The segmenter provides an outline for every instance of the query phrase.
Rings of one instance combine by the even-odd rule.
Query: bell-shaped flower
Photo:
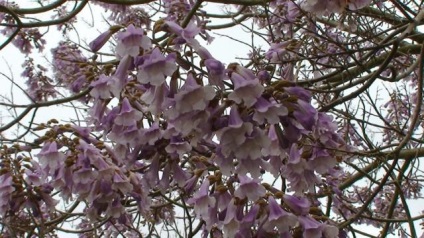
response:
[[[126,31],[118,33],[117,35],[118,43],[116,47],[116,54],[121,58],[127,55],[134,57],[138,56],[140,51],[140,47],[144,49],[146,49],[150,48],[151,44],[151,43],[150,39],[146,36],[145,36],[143,31],[141,28],[137,28],[132,25],[132,24],[127,27]]]
[[[269,61],[270,59],[270,63],[279,63],[290,56],[290,52],[286,49],[290,44],[290,41],[284,41],[280,43],[272,43],[270,49],[266,52],[265,56]]]
[[[297,196],[303,193],[312,189],[313,185],[319,183],[320,181],[313,170],[309,166],[306,160],[301,157],[302,149],[297,148],[296,144],[293,144],[290,150],[289,158],[285,168],[284,169],[282,174],[289,182],[290,191],[294,191]]]
[[[94,81],[89,85],[94,88],[90,91],[90,93],[91,96],[96,99],[107,99],[111,97],[112,96],[110,88],[111,78],[103,74],[101,74],[98,80]]]
[[[114,218],[118,218],[125,213],[125,207],[123,206],[120,198],[115,198],[109,205],[108,203],[107,209],[105,212],[107,216],[113,217]]]
[[[12,177],[10,173],[5,173],[1,175],[0,176],[0,216],[4,216],[9,209],[10,209],[10,205],[9,202],[10,202],[12,198],[12,194],[15,190],[14,186],[13,185]]]
[[[250,107],[254,105],[257,101],[257,99],[261,96],[264,91],[264,87],[260,83],[258,79],[256,78],[252,80],[244,78],[239,74],[233,72],[231,75],[231,79],[234,85],[234,91],[228,95],[228,99],[229,99],[239,104],[243,102],[245,106]]]
[[[176,54],[174,53],[169,54],[165,57],[157,47],[151,53],[142,57],[142,64],[138,66],[138,71],[137,78],[139,82],[145,84],[149,83],[154,86],[162,85],[165,81],[166,76],[171,76],[177,68],[177,66],[175,62],[176,58]]]
[[[311,100],[312,96],[310,91],[306,90],[307,89],[300,87],[296,86],[294,87],[286,87],[285,86],[284,91],[293,96],[306,102],[311,102]]]
[[[273,100],[270,102],[262,97],[259,97],[256,103],[255,104],[255,110],[253,118],[253,120],[261,124],[266,122],[264,121],[266,121],[271,124],[278,124],[280,121],[280,116],[284,116],[288,115],[288,110],[285,106],[280,105]]]
[[[113,175],[112,182],[113,180],[112,187],[115,191],[119,191],[123,194],[127,194],[131,192],[133,190],[133,186],[130,182],[128,178],[121,172],[119,171],[118,173],[118,171]]]
[[[264,148],[268,148],[271,144],[269,139],[263,130],[257,129],[259,128],[254,128],[251,133],[243,135],[245,136],[245,141],[236,148],[233,149],[234,154],[237,158],[255,160],[261,157],[262,157],[262,149]]]
[[[196,146],[199,141],[203,138],[207,137],[211,132],[210,123],[207,122],[210,120],[210,113],[206,109],[202,111],[195,111],[186,113],[181,115],[174,119],[168,121],[169,125],[168,126],[167,134],[174,135],[180,134],[183,137],[190,136],[190,140],[189,142],[191,146]]]
[[[307,0],[303,2],[302,1],[301,7],[306,11],[317,14],[318,15],[327,15],[333,13],[338,13],[342,12],[346,8],[348,1],[344,0]]]
[[[169,93],[169,89],[168,85],[164,83],[159,86],[155,87],[149,85],[146,90],[141,97],[141,100],[145,102],[147,105],[147,110],[153,114],[156,115],[162,113],[167,106],[169,101],[168,97],[167,97]]]
[[[215,206],[216,201],[214,197],[209,196],[209,187],[210,183],[208,179],[205,179],[199,189],[187,202],[194,205],[194,210],[197,216],[200,218],[209,216],[209,208]]]
[[[238,187],[234,193],[234,197],[235,196],[242,199],[246,197],[251,201],[256,201],[260,198],[265,195],[266,191],[264,187],[263,187],[258,179],[253,179],[243,175],[239,175],[238,177],[240,182],[239,189]]]
[[[235,202],[234,197],[229,203],[226,209],[225,213],[225,217],[223,223],[223,229],[224,238],[230,238],[235,237],[235,235],[239,229],[241,217],[240,216],[240,212],[241,206],[235,204]]]
[[[121,27],[117,26],[113,26],[105,32],[100,35],[95,39],[91,42],[89,43],[89,47],[93,52],[97,52],[98,51],[105,45],[112,35],[116,33]]]
[[[173,21],[166,21],[163,27],[170,32],[174,33],[178,37],[174,39],[174,42],[182,42],[186,43],[186,42],[190,43],[195,44],[194,41],[195,36],[199,34],[202,30],[192,21],[184,28],[183,28]]]
[[[224,89],[224,85],[223,81],[226,79],[225,72],[225,68],[223,64],[219,61],[213,58],[209,58],[211,59],[206,59],[204,62],[208,72],[208,76],[209,84],[217,86],[222,89]]]
[[[309,209],[310,211],[311,204],[307,198],[303,197],[299,197],[286,194],[284,196],[283,194],[283,199],[284,203],[288,206],[293,213],[297,215],[305,215],[309,214]]]
[[[170,143],[170,144],[165,147],[166,152],[171,155],[177,155],[177,157],[182,158],[184,154],[185,154],[191,150],[192,148],[188,142],[184,141],[179,138],[175,137],[172,137]]]
[[[302,100],[298,100],[297,103],[296,109],[294,110],[293,115],[298,122],[307,130],[309,131],[313,129],[313,127],[315,124],[317,116],[317,111],[311,104],[306,102]]]
[[[139,121],[143,118],[143,113],[133,108],[129,102],[127,98],[124,98],[122,102],[120,111],[116,118],[115,118],[114,122],[116,125],[129,126],[136,124]]]
[[[40,166],[48,172],[46,173],[51,173],[53,172],[61,166],[63,166],[66,156],[62,152],[58,151],[57,144],[54,140],[53,142],[46,142],[40,152],[37,156],[39,160]]]
[[[338,238],[338,235],[339,231],[337,227],[328,225],[323,223],[321,223],[307,216],[299,216],[298,219],[300,224],[303,229],[303,237],[308,238]]]
[[[107,99],[112,96],[119,97],[122,90],[126,84],[128,80],[128,70],[132,63],[132,59],[128,56],[124,56],[121,60],[118,66],[114,75],[112,76],[100,75],[98,80],[94,81],[89,85],[93,87],[89,94],[94,98]]]
[[[294,227],[297,223],[297,217],[294,215],[283,210],[280,206],[272,196],[271,195],[268,199],[268,205],[269,215],[262,228],[269,232],[273,231],[275,227],[277,228],[280,233],[284,233],[288,231],[289,231],[290,227]]]
[[[199,86],[191,73],[188,75],[184,85],[182,86],[180,90],[174,97],[175,106],[171,110],[171,119],[175,119],[178,115],[194,111],[201,111],[205,110],[209,103],[215,96],[215,92],[212,86]]]
[[[154,122],[149,128],[143,128],[138,130],[140,131],[139,142],[142,144],[154,145],[158,140],[162,138],[162,135],[163,133],[159,126],[159,124],[158,122]]]
[[[237,111],[237,107],[233,106],[230,111],[229,122],[228,127],[225,127],[217,132],[217,136],[221,147],[221,151],[224,156],[228,156],[241,145],[246,141],[246,135],[250,135],[253,130],[253,124],[248,122],[245,123],[241,118],[239,112]]]
[[[254,204],[250,209],[248,213],[244,216],[240,223],[240,224],[238,231],[235,237],[250,237],[251,235],[251,228],[255,225],[260,208],[261,207],[257,204]]]

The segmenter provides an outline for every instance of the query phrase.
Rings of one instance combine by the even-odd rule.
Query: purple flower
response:
[[[221,149],[222,154],[227,157],[235,150],[246,141],[246,134],[251,134],[253,130],[253,124],[248,122],[243,122],[237,110],[237,107],[233,106],[230,112],[229,123],[228,127],[222,129],[217,132],[217,136],[220,143]]]
[[[131,192],[133,190],[133,186],[130,182],[128,178],[121,172],[120,171],[118,172],[117,170],[113,176],[112,181],[113,181],[112,185],[112,189],[116,190],[114,191],[119,191],[123,194],[127,194]]]
[[[222,89],[224,89],[224,85],[223,81],[226,77],[225,76],[225,68],[223,64],[219,61],[215,59],[211,58],[212,59],[206,59],[204,62],[206,67],[208,71],[208,76],[209,84],[218,86]]]
[[[296,87],[288,87],[284,88],[285,92],[286,92],[292,95],[297,97],[297,98],[302,100],[306,102],[310,102],[311,100],[311,93],[307,90],[301,87],[300,87],[294,86]]]
[[[301,7],[306,11],[314,13],[318,15],[326,15],[334,13],[339,13],[345,10],[348,5],[350,10],[356,10],[364,7],[370,4],[371,0],[355,0],[351,1],[339,0],[306,0],[301,3]]]
[[[139,129],[140,133],[139,140],[140,143],[144,144],[153,145],[161,138],[162,138],[162,134],[163,134],[159,126],[158,122],[156,122],[149,127],[150,128],[145,128]]]
[[[271,44],[271,48],[266,52],[265,56],[269,61],[270,59],[270,63],[278,63],[282,61],[283,59],[287,58],[290,54],[290,52],[285,49],[290,45],[290,41],[283,41],[285,42],[277,43],[278,44],[273,43]]]
[[[145,84],[149,83],[154,86],[162,85],[165,81],[165,76],[171,76],[177,68],[175,63],[176,55],[175,53],[168,54],[165,58],[158,48],[156,48],[148,55],[144,55],[142,60],[144,60],[142,64],[138,66],[138,72],[137,77],[138,81]]]
[[[192,74],[189,74],[186,79],[185,83],[180,90],[174,97],[175,106],[172,109],[172,114],[171,118],[174,118],[180,114],[182,114],[193,111],[201,111],[205,110],[209,103],[215,96],[215,92],[212,86],[202,86],[198,85],[194,78]]]
[[[245,215],[240,223],[239,230],[236,235],[235,237],[251,237],[251,227],[254,226],[256,219],[257,221],[257,216],[260,209],[260,207],[258,204],[254,204],[256,205],[253,205],[247,214]]]
[[[134,124],[129,126],[113,125],[111,132],[107,136],[111,141],[115,142],[120,145],[125,145],[125,146],[129,145],[133,147],[138,146],[139,144],[139,140],[141,136],[141,134],[140,130],[135,123]],[[119,151],[125,153],[126,153],[126,148],[125,151]]]
[[[239,104],[243,102],[245,106],[250,107],[254,105],[257,101],[258,98],[260,97],[264,90],[264,88],[260,83],[258,79],[256,78],[252,80],[245,78],[238,74],[233,72],[231,75],[231,80],[233,81],[234,87],[234,91],[229,94],[228,99],[229,99]]]
[[[101,74],[98,80],[92,82],[92,83],[89,85],[93,87],[91,91],[90,90],[90,95],[96,99],[107,99],[111,97],[112,96],[110,88],[111,88],[111,81],[112,81],[111,77],[109,77],[103,74]]]
[[[55,141],[51,142],[47,142],[43,147],[40,152],[37,156],[39,159],[42,168],[45,169],[51,173],[53,172],[61,166],[63,166],[64,160],[65,162],[66,157],[63,153],[58,151],[57,145]]]
[[[143,117],[143,113],[133,108],[127,98],[124,98],[121,105],[121,109],[119,113],[116,117],[114,121],[115,125],[129,126],[133,125],[140,121]]]
[[[313,169],[309,166],[306,160],[301,157],[302,149],[298,149],[296,144],[293,144],[290,150],[289,158],[286,166],[282,174],[289,182],[290,190],[295,192],[296,195],[300,195],[304,192],[308,191],[312,188],[314,184],[321,182],[315,174]]]
[[[120,28],[119,26],[114,26],[116,27],[112,27],[108,30],[100,35],[95,39],[91,42],[89,44],[90,49],[94,52],[96,52],[100,50],[107,42],[113,34],[117,32]]]
[[[294,215],[283,210],[280,206],[272,196],[271,195],[268,199],[268,205],[269,215],[262,228],[269,232],[272,232],[276,226],[281,234],[286,232],[289,231],[290,227],[294,227],[297,223],[297,219]]]
[[[309,214],[310,207],[311,205],[308,199],[303,197],[297,197],[286,194],[283,196],[283,200],[285,204],[289,207],[294,214],[299,215],[305,215]]]
[[[205,61],[205,64],[208,67],[207,65],[212,63],[214,61],[208,61],[209,63],[206,62],[208,60],[213,60],[217,61],[211,54],[207,49],[199,44],[195,45],[197,46],[193,46],[193,47],[198,55]],[[219,60],[218,62],[220,63]]]
[[[317,111],[311,104],[306,102],[302,100],[298,100],[297,103],[296,109],[293,113],[293,115],[297,120],[306,130],[310,131],[314,128],[313,127],[315,124],[317,116]]]
[[[370,4],[371,2],[371,0],[350,0],[349,2],[348,0],[348,5],[350,10],[356,10],[364,7]]]
[[[240,220],[240,213],[241,206],[235,204],[235,200],[234,198],[228,203],[225,214],[225,218],[223,222],[224,225],[223,230],[223,234],[224,232],[226,238],[235,237],[236,232],[239,230]]]
[[[280,116],[287,116],[288,114],[288,109],[285,107],[277,103],[273,100],[270,102],[262,97],[259,97],[256,103],[255,104],[255,109],[256,109],[254,113],[253,120],[261,124],[266,122],[264,121],[266,121],[271,124],[278,124],[280,121]]]
[[[201,31],[199,27],[192,21],[187,25],[184,29],[175,22],[173,21],[166,21],[164,25],[164,27],[168,29],[171,32],[177,35],[178,37],[173,41],[187,42],[194,43],[194,37],[200,33]]]
[[[323,238],[321,237],[330,238],[337,238],[338,236],[339,231],[337,227],[328,225],[323,223],[319,223],[319,222],[309,217],[305,216],[299,216],[298,218],[299,222],[303,229],[303,237],[306,238]]]
[[[193,197],[188,200],[189,205],[190,204],[194,204],[194,210],[197,216],[200,218],[209,216],[209,208],[215,206],[216,201],[214,197],[209,196],[209,180],[205,179],[202,184],[198,191],[193,195]]]
[[[160,114],[168,104],[168,98],[167,96],[169,92],[169,88],[167,84],[164,83],[157,87],[151,86],[148,87],[141,97],[141,100],[145,102],[147,105],[147,110],[156,115],[156,114]]]
[[[12,193],[16,190],[15,189],[13,185],[12,177],[10,173],[6,173],[1,175],[0,176],[0,215],[3,217],[10,208],[9,202],[12,197]]]
[[[122,216],[125,212],[125,207],[122,206],[121,199],[119,198],[115,198],[108,206],[106,212],[105,210],[106,215],[107,215],[114,218],[118,218]]]
[[[242,199],[246,197],[251,201],[256,201],[260,198],[265,195],[266,191],[264,187],[261,185],[259,180],[257,179],[253,179],[243,175],[239,175],[238,177],[240,182],[240,185],[234,193],[234,197],[235,196]]]
[[[169,119],[169,126],[168,133],[172,127],[177,133],[181,133],[182,136],[186,136],[190,135],[191,139],[190,144],[194,145],[210,131],[208,120],[210,120],[210,113],[206,110],[200,111],[194,111],[179,115],[179,116],[174,119]]]
[[[151,47],[151,42],[149,38],[145,36],[143,30],[140,28],[135,28],[132,24],[127,27],[126,31],[118,33],[117,35],[118,43],[116,47],[116,51],[117,55],[121,58],[127,55],[129,55],[133,57],[135,57],[139,55],[139,48],[142,47],[143,49],[147,49]]]
[[[261,84],[269,83],[271,80],[271,76],[269,72],[265,70],[262,70],[258,72],[257,76]]]
[[[322,148],[321,144],[318,144],[313,146],[311,158],[309,158],[308,163],[312,169],[317,172],[321,174],[325,174],[337,164],[337,160],[336,160],[335,156],[329,154],[327,149]],[[326,146],[330,146],[329,144],[325,144]]]
[[[174,136],[171,140],[170,144],[165,147],[166,152],[171,155],[173,154],[178,155],[179,158],[182,158],[184,154],[185,154],[191,150],[192,148],[188,142],[182,140],[175,137]]]
[[[121,60],[118,66],[114,75],[110,77],[103,74],[99,76],[98,80],[93,82],[89,85],[94,88],[90,91],[90,95],[94,97],[94,98],[107,99],[112,96],[119,97],[122,90],[126,84],[128,80],[128,70],[132,62],[132,58],[128,56],[124,56]]]

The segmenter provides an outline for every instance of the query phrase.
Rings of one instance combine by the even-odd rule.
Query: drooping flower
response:
[[[13,186],[13,184],[12,177],[10,173],[6,173],[1,175],[0,176],[0,215],[3,216],[7,213],[6,212],[10,209],[10,207],[9,203],[12,198],[12,193],[16,190]]]
[[[310,190],[313,186],[315,184],[320,182],[313,169],[309,165],[305,159],[301,157],[302,149],[299,149],[296,144],[293,144],[291,148],[287,164],[283,171],[283,175],[289,182],[290,190],[295,192],[295,195],[299,195],[305,192]]]
[[[159,125],[159,123],[155,122],[155,123],[150,126],[151,127],[139,129],[140,133],[140,135],[138,139],[139,141],[139,143],[143,144],[154,145],[156,141],[157,141],[161,138],[163,133],[160,128]]]
[[[342,0],[306,0],[302,2],[301,7],[306,11],[314,13],[318,15],[325,15],[333,13],[338,13],[342,12],[346,8],[348,1]]]
[[[159,86],[152,86],[148,85],[146,90],[141,97],[141,100],[145,102],[147,105],[147,110],[153,114],[160,114],[167,106],[169,102],[169,98],[167,97],[169,93],[169,86],[165,83],[164,83]]]
[[[224,85],[223,81],[225,78],[225,68],[223,64],[219,61],[215,59],[211,58],[210,59],[206,59],[204,62],[206,67],[208,71],[208,76],[209,84],[218,86],[222,89],[224,89]]]
[[[225,214],[225,218],[223,222],[223,230],[224,238],[230,238],[235,237],[235,235],[239,229],[241,218],[240,216],[241,214],[240,210],[242,209],[242,206],[235,204],[235,200],[234,198],[228,203]]]
[[[196,44],[194,38],[197,35],[201,32],[200,28],[192,21],[184,28],[183,28],[175,22],[173,21],[166,21],[164,25],[162,26],[167,30],[179,36],[172,41],[177,42],[182,42],[186,43],[186,42],[194,44]]]
[[[180,115],[188,112],[197,111],[201,111],[205,110],[211,100],[215,97],[215,92],[212,86],[202,86],[198,85],[192,74],[188,74],[187,78],[184,84],[179,91],[174,97],[175,106],[168,112],[172,120],[173,119]]]
[[[40,152],[37,156],[39,159],[41,167],[47,171],[51,173],[53,172],[61,166],[63,166],[66,156],[62,152],[58,151],[57,144],[54,140],[53,142],[47,142],[43,147]]]
[[[289,231],[290,227],[294,227],[297,223],[297,219],[294,215],[283,210],[280,206],[276,201],[272,195],[268,199],[268,206],[269,214],[268,218],[265,222],[263,227],[266,231],[270,232],[274,230],[275,226],[281,234],[285,233],[285,232]]]
[[[112,80],[114,80],[109,77],[103,74],[101,74],[98,80],[92,82],[92,83],[89,85],[93,87],[90,93],[91,96],[97,99],[107,99],[111,97],[112,96],[110,88]]]
[[[234,197],[235,196],[242,199],[246,197],[251,201],[257,201],[260,197],[264,196],[266,192],[265,188],[261,185],[259,180],[257,179],[253,179],[247,176],[241,175],[238,176],[240,183],[240,185],[234,193]]]
[[[119,26],[114,26],[116,27],[112,27],[106,31],[101,34],[91,42],[89,44],[90,49],[94,52],[96,52],[98,51],[105,45],[112,35],[116,33],[120,28]]]
[[[143,118],[143,113],[133,108],[127,98],[124,98],[122,102],[119,114],[117,116],[114,121],[115,124],[125,126],[130,126],[135,124]]]
[[[177,68],[177,65],[175,64],[176,54],[174,53],[169,54],[165,57],[157,47],[151,53],[142,57],[142,64],[138,66],[138,71],[137,78],[139,82],[145,84],[149,83],[154,86],[162,85],[165,81],[166,76],[171,76]]]
[[[145,36],[143,30],[135,27],[132,24],[127,27],[126,31],[117,34],[118,43],[116,47],[116,54],[121,58],[127,55],[134,57],[138,56],[140,52],[140,47],[146,50],[151,47],[151,42],[149,38]]]
[[[304,197],[298,197],[286,194],[283,196],[283,200],[285,204],[289,207],[294,214],[299,215],[307,215],[309,212],[311,204],[310,203],[308,199]]]
[[[192,147],[190,145],[188,142],[184,141],[177,137],[172,137],[169,145],[167,145],[165,149],[168,154],[171,155],[178,156],[176,157],[182,158],[184,154],[185,154],[190,151]]]
[[[328,225],[324,223],[321,223],[307,216],[299,216],[298,218],[299,222],[303,229],[303,237],[308,238],[336,238],[338,237],[339,229],[335,226]]]
[[[271,124],[276,124],[280,122],[280,116],[284,116],[288,115],[288,109],[285,107],[275,102],[275,100],[273,100],[269,101],[260,96],[255,104],[255,110],[253,118],[255,121],[262,124],[266,121]]]
[[[239,112],[237,111],[237,107],[233,106],[230,111],[228,127],[225,127],[217,132],[217,136],[220,143],[221,149],[222,154],[227,157],[235,150],[246,141],[246,135],[252,134],[253,128],[253,124],[249,122],[244,122],[241,118]]]
[[[229,99],[239,104],[243,102],[245,106],[249,107],[253,106],[264,91],[264,87],[260,83],[258,79],[256,78],[252,80],[241,76],[240,74],[234,72],[230,75],[234,85],[234,90],[228,95],[228,99]]]
[[[194,210],[197,216],[200,218],[209,216],[209,208],[215,206],[216,201],[214,197],[209,196],[209,187],[210,183],[208,179],[205,179],[199,189],[193,196],[192,198],[188,200],[188,203],[194,205]]]

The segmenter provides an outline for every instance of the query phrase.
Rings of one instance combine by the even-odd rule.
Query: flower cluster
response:
[[[53,65],[54,80],[57,82],[58,86],[63,86],[70,90],[71,92],[76,93],[80,92],[84,87],[85,89],[89,81],[87,78],[90,66],[88,63],[88,59],[82,55],[82,53],[74,43],[64,41],[59,43],[57,47],[52,49],[53,59],[52,63]]]
[[[139,212],[148,217],[149,207],[161,202],[160,197],[148,196],[146,191],[159,191],[165,194],[178,187],[186,194],[181,199],[193,206],[197,217],[205,222],[205,232],[222,232],[228,237],[248,235],[254,226],[258,235],[276,234],[287,235],[300,228],[306,237],[318,233],[326,237],[334,237],[339,232],[329,223],[315,220],[309,213],[312,201],[304,195],[313,191],[314,187],[323,183],[321,177],[336,176],[332,168],[337,165],[337,153],[328,148],[344,148],[344,143],[336,132],[337,128],[332,117],[316,111],[311,104],[311,94],[306,90],[284,80],[271,84],[264,76],[235,63],[225,69],[222,62],[216,60],[208,50],[200,46],[195,36],[201,33],[192,21],[186,28],[169,22],[162,29],[173,33],[181,46],[185,45],[194,49],[202,59],[207,73],[205,81],[190,65],[178,66],[182,59],[176,54],[154,46],[143,30],[132,25],[117,33],[116,55],[119,62],[114,73],[101,74],[90,83],[93,108],[89,111],[91,127],[90,131],[101,133],[113,143],[109,146],[97,144],[98,139],[76,128],[70,129],[80,135],[73,145],[61,143],[62,153],[54,144],[46,142],[40,156],[41,170],[52,177],[53,187],[69,199],[75,195],[78,199],[87,201],[87,213],[92,220],[107,217],[127,226],[131,215],[122,204],[129,199],[137,201]],[[268,172],[276,177],[281,176],[287,180],[289,191],[295,192],[295,196],[286,195],[282,199],[283,207],[276,200],[282,198],[267,192],[275,193],[271,187],[262,184],[262,174]],[[110,30],[97,37],[89,46],[96,52],[115,34]],[[66,168],[59,168],[47,159],[53,152],[66,157]],[[66,132],[54,127],[55,133],[64,136]],[[116,105],[110,103],[113,98],[120,99]],[[270,91],[279,91],[274,96]],[[251,202],[259,205],[248,206]],[[177,80],[184,81],[179,86]],[[220,189],[211,190],[212,186]]]
[[[45,101],[51,97],[55,97],[57,92],[53,84],[53,80],[46,76],[47,69],[40,65],[35,66],[33,58],[28,58],[22,66],[24,70],[21,75],[27,79],[26,83],[28,87],[27,92],[31,100],[36,101]]]
[[[88,108],[85,120],[78,124],[60,124],[54,121],[39,125],[38,130],[46,132],[34,142],[38,150],[34,158],[26,157],[23,167],[12,168],[9,163],[0,164],[0,217],[5,224],[3,217],[25,210],[18,218],[39,221],[59,219],[56,196],[60,196],[67,205],[76,201],[81,202],[85,216],[77,227],[88,237],[99,231],[105,236],[141,237],[136,219],[150,226],[161,223],[165,226],[178,221],[178,207],[184,208],[188,217],[196,217],[201,224],[196,229],[218,237],[343,237],[343,233],[324,211],[320,198],[326,196],[334,200],[335,214],[349,219],[357,208],[347,206],[343,199],[363,200],[370,196],[369,192],[359,189],[355,196],[348,197],[339,190],[340,182],[347,177],[340,165],[350,147],[346,144],[333,116],[315,108],[316,103],[332,103],[330,99],[322,100],[303,87],[295,70],[295,63],[304,55],[317,57],[316,62],[306,63],[319,75],[328,65],[336,67],[340,63],[333,60],[333,55],[345,53],[338,41],[346,41],[335,28],[325,29],[325,36],[332,40],[321,44],[318,37],[313,36],[321,27],[309,21],[305,26],[306,36],[301,39],[293,32],[293,27],[306,11],[319,15],[339,13],[347,9],[358,9],[369,3],[365,0],[347,1],[319,1],[315,0],[293,1],[278,0],[271,3],[268,20],[254,18],[263,28],[277,29],[275,35],[267,35],[271,47],[260,56],[251,56],[256,60],[253,67],[236,63],[226,64],[218,59],[200,42],[200,38],[211,41],[206,29],[208,15],[192,11],[196,4],[187,0],[164,0],[163,4],[165,17],[157,22],[151,31],[149,17],[144,9],[93,1],[111,13],[110,18],[116,25],[109,28],[88,44],[88,52],[95,55],[90,59],[72,42],[62,42],[52,50],[54,81],[45,76],[47,70],[41,66],[35,66],[31,58],[26,61],[23,76],[28,77],[29,95],[35,101],[42,101],[56,95],[55,87],[64,87],[73,93],[87,92],[81,102]],[[26,54],[34,47],[42,49],[45,43],[39,31],[28,29],[19,32],[14,42]],[[382,217],[390,198],[379,193],[373,205],[374,212]],[[114,47],[111,61],[97,62],[108,44]],[[406,192],[411,197],[419,195],[420,185],[411,182]],[[387,104],[393,112],[389,117],[405,116],[404,108],[398,113],[398,104]],[[347,125],[342,132],[349,137],[357,136]],[[254,7],[247,7],[251,15],[264,15]],[[317,46],[315,52],[301,45],[306,43]],[[403,215],[401,205],[395,208],[396,214]],[[350,62],[351,57],[340,58],[343,64]],[[271,185],[266,182],[269,177],[278,183]],[[58,15],[66,14],[65,8],[59,8]],[[194,14],[190,21],[185,16]],[[17,153],[26,152],[21,148]]]

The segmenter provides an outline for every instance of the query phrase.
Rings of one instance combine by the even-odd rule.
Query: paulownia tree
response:
[[[104,0],[9,1],[1,0],[0,4],[1,48],[16,46],[16,52],[25,56],[21,72],[11,72],[20,79],[13,79],[4,63],[1,68],[2,82],[14,85],[13,95],[25,98],[26,104],[16,103],[14,97],[2,97],[2,113],[0,161],[0,237],[56,237],[70,232],[82,237],[158,237],[165,234],[175,237],[385,237],[389,235],[419,237],[421,212],[410,204],[420,199],[423,175],[419,160],[423,155],[423,80],[424,34],[419,30],[424,21],[423,1],[411,0]],[[37,111],[54,105],[69,108],[75,113],[66,121],[57,120],[52,114],[47,122],[38,120]],[[86,43],[77,39],[83,10],[91,9],[96,27],[83,37],[93,41]],[[251,37],[238,39],[237,34],[226,35],[228,44],[221,46],[221,53],[210,50],[222,29],[241,29]],[[241,46],[246,48],[245,56],[227,63],[220,59],[226,50]],[[63,39],[58,45],[49,45],[49,33],[58,30]],[[33,55],[51,51],[52,56],[45,59]],[[376,227],[378,232],[368,232],[369,227]]]

